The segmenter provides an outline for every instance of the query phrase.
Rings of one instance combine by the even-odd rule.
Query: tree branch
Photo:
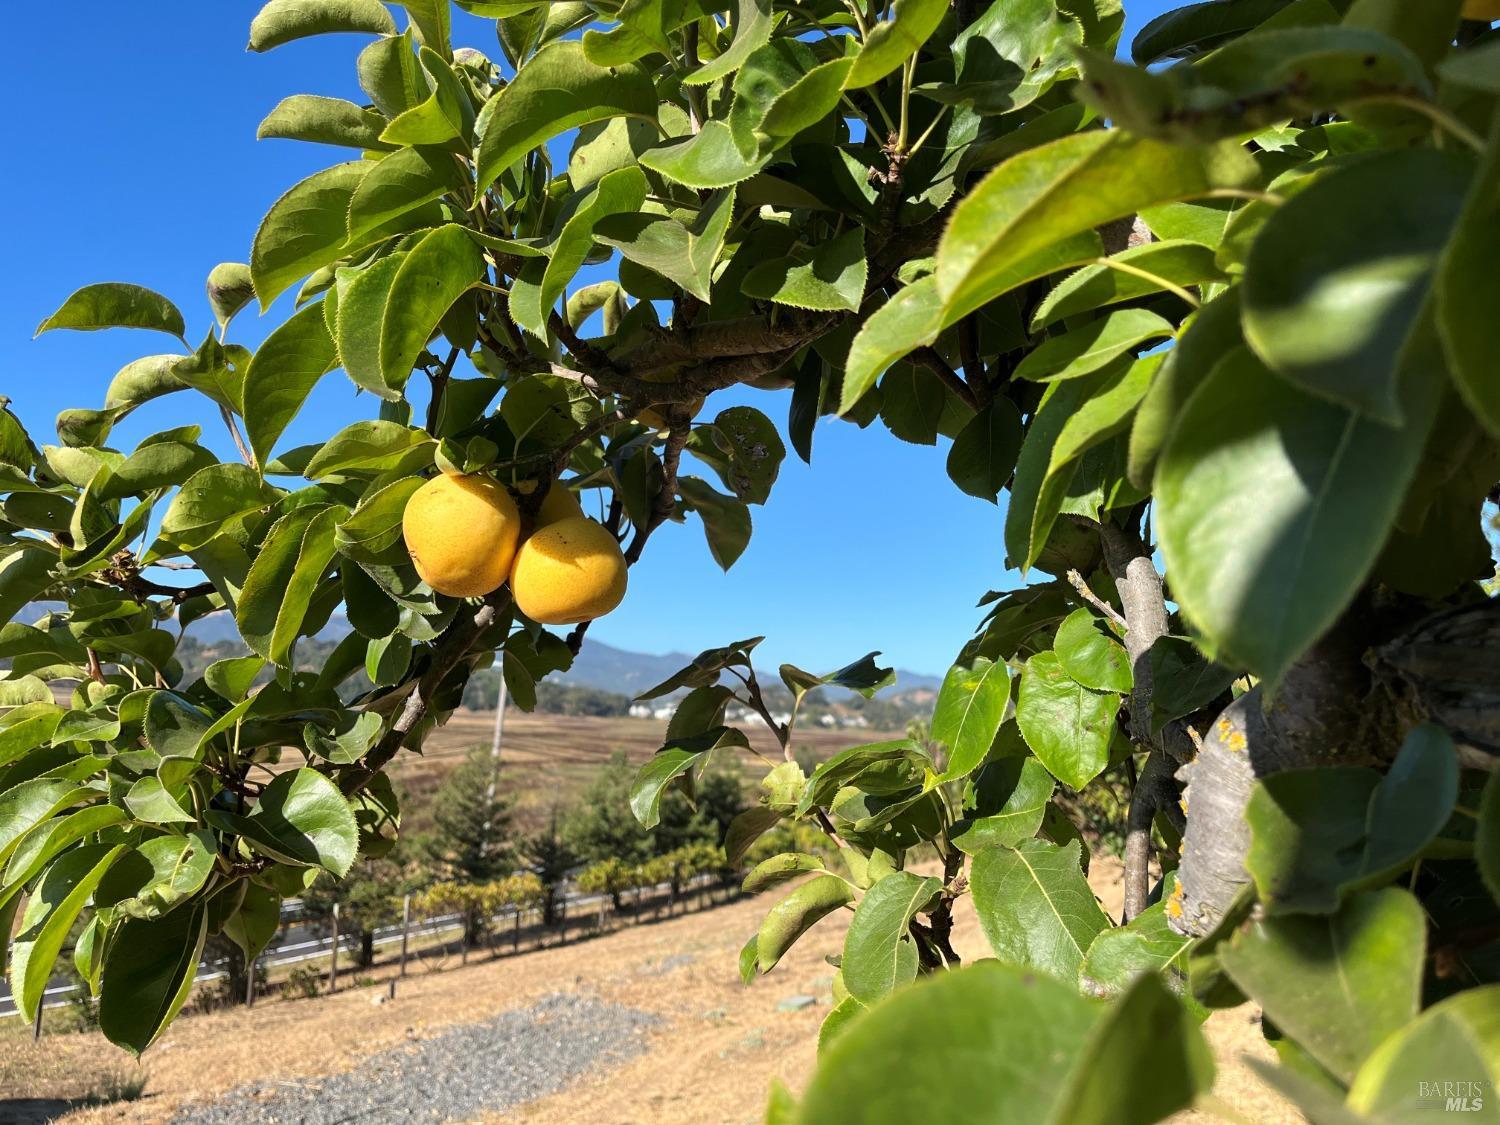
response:
[[[923,346],[912,352],[910,357],[912,361],[936,374],[946,387],[971,409],[978,411],[978,404],[970,388],[932,346]]]
[[[343,773],[339,778],[340,790],[348,796],[358,792],[398,753],[406,738],[426,716],[433,697],[449,674],[468,653],[475,640],[492,624],[509,599],[508,589],[503,588],[490,595],[473,613],[459,615],[437,639],[430,651],[430,662],[406,699],[398,716],[376,745],[356,767]]]
[[[1071,569],[1066,572],[1067,579],[1083,600],[1121,628],[1127,628],[1127,620],[1114,607],[1097,596],[1088,585],[1083,576],[1075,569]]]

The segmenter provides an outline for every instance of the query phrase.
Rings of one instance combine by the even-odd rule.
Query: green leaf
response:
[[[334,764],[348,764],[358,761],[373,747],[383,731],[383,721],[378,713],[366,711],[353,718],[346,729],[326,733],[315,724],[309,723],[304,728],[304,743],[309,751]]]
[[[1073,48],[1083,42],[1083,23],[1065,15],[1067,5],[1048,0],[997,0],[954,38],[952,47],[957,81],[953,88],[927,88],[924,92],[941,100],[970,105],[980,114],[1001,114],[1024,108],[1048,90],[1065,69],[1074,66]]]
[[[274,299],[299,279],[339,259],[348,240],[347,218],[353,193],[373,166],[366,161],[351,161],[317,172],[296,184],[273,203],[256,232],[252,245],[250,266],[254,287],[264,312]]]
[[[1493,1096],[1500,1073],[1500,1060],[1496,1056],[1495,1012],[1500,1009],[1500,987],[1490,985],[1458,993],[1424,1011],[1417,1019],[1395,1033],[1373,1051],[1356,1076],[1347,1096],[1347,1107],[1362,1120],[1396,1123],[1433,1120],[1441,1107],[1444,1119],[1454,1112],[1479,1112],[1482,1102]],[[1433,1075],[1463,1076],[1444,1089],[1442,1079],[1435,1083]],[[1460,1103],[1456,1106],[1448,1100],[1451,1095]]]
[[[950,833],[953,844],[966,854],[973,855],[986,848],[997,845],[1013,847],[1036,834],[1045,817],[1048,804],[1056,788],[1053,778],[1035,757],[1008,755],[988,760],[972,778],[963,819],[955,823]]]
[[[248,882],[238,911],[225,921],[223,933],[238,945],[245,955],[247,962],[253,963],[280,929],[281,897],[273,891],[254,882]]]
[[[1195,1018],[1155,975],[1144,974],[1136,978],[1092,1032],[1062,1096],[1054,1121],[1077,1125],[1151,1125],[1189,1108],[1212,1087],[1215,1070],[1213,1056]]]
[[[837,58],[812,68],[772,102],[756,127],[755,134],[763,144],[768,143],[774,148],[782,146],[835,110],[842,96],[845,81],[853,66],[851,58]]]
[[[1403,426],[1396,430],[1301,392],[1269,372],[1243,348],[1221,361],[1188,401],[1162,453],[1156,472],[1156,519],[1173,593],[1186,616],[1202,631],[1209,656],[1227,655],[1271,683],[1332,624],[1357,590],[1384,543],[1426,441],[1439,389],[1423,362],[1424,348],[1414,357]]]
[[[1435,281],[1437,321],[1452,378],[1466,402],[1492,434],[1500,434],[1500,390],[1493,377],[1492,361],[1500,347],[1500,327],[1492,313],[1500,293],[1500,285],[1491,266],[1500,252],[1500,124],[1496,125],[1464,208],[1442,254]]]
[[[222,698],[233,704],[245,699],[256,678],[265,665],[265,660],[256,656],[224,658],[209,665],[204,672],[204,679],[209,688]]]
[[[7,622],[13,621],[25,605],[39,598],[54,582],[52,571],[58,564],[56,556],[42,548],[22,547],[0,557],[0,618]]]
[[[18,783],[0,794],[0,861],[7,860],[22,837],[37,825],[80,800],[96,797],[96,791],[79,787],[75,781],[61,777],[39,777]]]
[[[207,903],[199,903],[154,919],[124,918],[107,944],[100,984],[99,1009],[100,1029],[111,1042],[139,1056],[160,1034],[180,1010],[193,986],[198,961],[207,935]]]
[[[353,32],[377,35],[396,35],[397,28],[387,9],[377,0],[271,0],[258,13],[251,25],[249,51],[262,52],[300,38],[330,33]]]
[[[733,216],[734,187],[713,193],[704,203],[690,227],[668,216],[651,214],[611,215],[600,221],[595,228],[596,241],[619,250],[625,258],[658,274],[705,301],[709,301],[713,267],[724,245],[724,240]]]
[[[251,448],[259,464],[265,464],[274,445],[306,401],[317,382],[338,364],[337,353],[320,305],[311,304],[304,307],[271,333],[254,355],[245,379],[245,425]]]
[[[1225,693],[1238,676],[1237,672],[1206,660],[1188,638],[1167,635],[1158,639],[1151,647],[1153,730],[1158,731],[1170,720],[1188,715],[1206,706]]]
[[[0,904],[7,902],[26,883],[30,882],[54,857],[84,838],[128,819],[125,810],[114,804],[88,806],[42,822],[29,831],[17,844],[4,871],[3,883],[0,887]]]
[[[774,153],[775,146],[767,144],[765,138],[759,134],[760,126],[774,102],[818,63],[818,57],[809,46],[797,40],[780,37],[754,50],[744,62],[733,81],[734,98],[729,113],[728,122],[736,144],[746,159],[762,158]]]
[[[413,449],[430,444],[432,439],[420,430],[396,422],[375,420],[355,422],[343,429],[320,448],[303,469],[303,476],[310,480],[356,472],[380,473]]]
[[[399,0],[406,11],[421,43],[444,59],[451,57],[452,53],[450,42],[451,10],[448,0]]]
[[[992,950],[1001,961],[1045,972],[1070,982],[1076,981],[1085,954],[1096,937],[1111,925],[1095,899],[1080,866],[1080,846],[1077,841],[1062,847],[1040,840],[1026,840],[1013,848],[993,847],[982,850],[974,858],[971,870],[971,886],[981,926]]]
[[[18,931],[11,940],[9,973],[12,993],[25,1020],[33,1020],[66,938],[98,883],[114,861],[125,849],[125,845],[96,844],[74,849],[53,862],[29,897]]]
[[[968,313],[1010,287],[1009,274],[1018,264],[1062,240],[1154,204],[1200,196],[1225,186],[1241,186],[1257,176],[1253,160],[1237,145],[1186,147],[1163,144],[1115,131],[1093,131],[1070,136],[1025,152],[1006,162],[980,182],[956,207],[937,251],[936,284],[943,306],[954,316]]]
[[[1009,669],[1003,661],[992,662],[977,656],[971,663],[954,665],[946,674],[935,703],[929,736],[947,746],[947,766],[939,780],[945,782],[966,777],[981,765],[989,751],[1009,703],[1011,687]]]
[[[1172,889],[1164,887],[1161,899],[1123,926],[1106,929],[1094,939],[1080,968],[1080,986],[1085,992],[1102,997],[1113,996],[1125,991],[1139,976],[1169,972],[1186,973],[1186,952],[1194,939],[1178,933],[1171,926],[1165,913]]]
[[[1132,44],[1131,56],[1138,65],[1144,66],[1170,58],[1185,56],[1220,44],[1256,27],[1290,4],[1293,0],[1217,0],[1212,3],[1201,2],[1168,11],[1154,18],[1143,27]]]
[[[1351,897],[1336,914],[1326,916],[1284,915],[1253,921],[1217,950],[1220,962],[1236,985],[1264,1008],[1266,1016],[1341,1081],[1351,1081],[1363,1061],[1384,1039],[1414,1018],[1418,1010],[1426,925],[1421,905],[1406,891],[1388,888]]]
[[[730,457],[725,479],[737,497],[748,503],[763,504],[767,501],[785,456],[785,447],[774,425],[763,413],[753,407],[739,406],[723,410],[713,419],[714,434]]]
[[[1042,381],[1055,381],[1075,378],[1095,372],[1148,340],[1172,338],[1175,331],[1171,323],[1147,309],[1127,309],[1110,313],[1081,327],[1048,339],[1032,350],[1015,368],[1014,377]]]
[[[1139,404],[1130,434],[1127,468],[1129,480],[1138,487],[1148,489],[1157,459],[1186,402],[1224,356],[1243,342],[1240,327],[1240,291],[1237,285],[1207,304],[1188,320]]]
[[[822,861],[815,856],[792,852],[771,856],[757,864],[745,877],[742,883],[742,890],[749,894],[757,894],[798,878],[805,874],[826,870]]]
[[[954,438],[946,464],[949,477],[965,493],[994,503],[1014,471],[1023,439],[1023,429],[1019,411],[1008,398],[996,398],[973,417]]]
[[[253,469],[245,465],[225,463],[206,467],[187,480],[172,501],[163,517],[160,534],[164,540],[183,550],[191,550],[206,543],[220,533],[231,521],[269,507],[279,495],[275,489],[265,483]]]
[[[123,798],[125,805],[136,820],[151,824],[196,823],[196,817],[184,809],[180,802],[164,787],[160,779],[154,775],[147,775],[134,782]]]
[[[1212,248],[1193,242],[1177,240],[1156,242],[1129,248],[1099,263],[1083,267],[1059,282],[1038,305],[1030,324],[1034,332],[1095,309],[1166,291],[1163,282],[1183,288],[1226,280],[1216,264]]]
[[[383,383],[392,388],[403,387],[443,316],[458,298],[480,279],[485,269],[482,252],[458,224],[448,224],[427,234],[408,251],[392,279],[380,328],[380,366]]]
[[[640,164],[678,183],[697,190],[729,187],[750,178],[766,167],[772,159],[771,153],[761,157],[746,157],[740,150],[729,127],[725,122],[711,119],[705,122],[700,132],[689,137],[670,140],[640,154]]]
[[[1449,821],[1459,793],[1459,763],[1451,738],[1439,728],[1425,723],[1410,731],[1388,772],[1382,775],[1360,767],[1281,770],[1264,778],[1252,792],[1244,814],[1252,835],[1245,863],[1262,903],[1270,912],[1333,912],[1349,891],[1380,885],[1417,858]]]
[[[1093,690],[1125,694],[1131,692],[1133,675],[1126,649],[1104,623],[1087,608],[1079,608],[1069,615],[1058,628],[1054,644],[1056,657],[1069,677],[1078,683]]]
[[[831,1122],[1041,1122],[1066,1120],[1052,1116],[1066,1089],[1073,1065],[1104,1009],[1082,998],[1073,987],[1015,966],[985,962],[934,975],[913,987],[900,990],[841,1031],[821,1056],[796,1120],[804,1125],[824,1125]],[[983,1091],[982,1116],[976,1118],[975,1091]],[[1121,1104],[1130,1100],[1129,1091],[1117,1091]]]
[[[236,623],[246,643],[261,657],[278,665],[287,665],[319,582],[330,567],[335,553],[335,526],[348,512],[340,506],[308,506],[291,511],[274,525],[248,573],[236,609]]]
[[[396,225],[406,223],[413,213],[423,214],[425,206],[442,197],[455,188],[455,175],[450,154],[419,148],[406,148],[387,156],[371,166],[353,187],[343,212],[337,217],[345,224],[345,236],[350,244],[375,242],[381,233]],[[335,233],[330,224],[327,237],[333,238]]]
[[[526,153],[563,132],[592,122],[618,116],[637,116],[656,122],[657,96],[648,70],[637,62],[614,69],[596,66],[587,59],[582,42],[562,39],[544,47],[521,67],[513,81],[491,99],[480,119],[477,190],[484,191],[502,173]]]
[[[893,668],[880,666],[877,662],[879,651],[866,654],[859,659],[827,674],[815,675],[789,664],[782,664],[779,669],[779,676],[798,701],[816,686],[830,685],[844,688],[870,699],[882,688],[896,682]]]
[[[898,68],[920,49],[937,28],[947,8],[945,0],[896,0],[889,19],[881,21],[869,30],[845,83],[847,89],[861,88],[872,84]]]
[[[206,284],[207,294],[217,323],[222,331],[235,316],[254,299],[254,289],[248,264],[236,262],[225,262],[215,266],[208,276]],[[116,380],[122,378],[123,370]]]
[[[658,752],[637,774],[631,788],[630,805],[637,820],[644,828],[655,828],[660,818],[660,803],[667,786],[694,766],[703,753],[680,748],[667,747]]]
[[[160,331],[181,338],[185,335],[185,325],[182,314],[172,302],[154,291],[132,284],[110,282],[90,285],[73,292],[59,309],[38,326],[36,336],[53,329],[99,330],[114,327],[136,328]]]
[[[348,802],[329,778],[311,768],[300,768],[278,774],[260,795],[254,808],[246,817],[211,813],[209,819],[222,821],[223,829],[244,835],[255,849],[284,863],[321,868],[341,878],[347,873],[357,853],[358,829]]]
[[[515,322],[541,339],[548,338],[548,315],[592,250],[594,230],[599,221],[609,215],[638,212],[648,191],[646,178],[639,168],[627,167],[607,173],[591,189],[572,198],[559,221],[556,235],[548,248],[548,257],[532,259],[512,284],[510,307]]]
[[[717,563],[726,571],[737,561],[748,545],[752,532],[752,520],[748,506],[738,499],[720,493],[705,481],[695,476],[679,476],[678,487],[681,502],[686,510],[696,512],[702,520],[710,552]]]
[[[726,829],[724,843],[725,860],[731,868],[738,868],[743,861],[750,847],[766,832],[780,822],[782,814],[763,806],[755,805],[735,816]]]
[[[1464,50],[1451,53],[1436,69],[1443,82],[1495,94],[1500,92],[1500,80],[1497,76],[1496,64],[1500,59],[1500,43],[1486,37],[1481,43]]]
[[[1040,652],[1028,659],[1022,673],[1016,712],[1017,723],[1029,747],[1054,777],[1075,789],[1081,789],[1107,766],[1119,702],[1118,696],[1092,691],[1070,678],[1055,652]]]
[[[281,102],[262,120],[257,129],[257,139],[289,139],[369,150],[387,150],[393,147],[380,139],[387,121],[378,112],[341,99],[312,95],[292,95]]]
[[[796,889],[771,908],[763,922],[757,937],[757,967],[761,974],[768,973],[798,939],[819,920],[853,900],[853,894],[848,884],[838,876],[827,874],[816,876]]]
[[[873,1004],[898,986],[911,983],[917,975],[918,953],[908,931],[912,918],[943,890],[941,880],[934,877],[921,877],[905,871],[897,871],[876,882],[860,900],[846,934],[841,967],[843,980],[851,996],[865,1004]]]
[[[1500,771],[1491,771],[1483,791],[1475,840],[1475,859],[1484,882],[1496,902],[1500,904]]]
[[[754,52],[769,42],[773,25],[772,5],[769,0],[737,0],[733,39],[728,48],[683,80],[689,85],[704,85],[734,72],[743,66]]]
[[[402,398],[402,388],[387,386],[380,360],[381,327],[395,276],[406,256],[405,252],[395,252],[356,272],[339,270],[336,317],[336,348],[341,366],[357,386],[389,401],[396,402]],[[347,286],[342,285],[347,276]]]
[[[155,918],[173,910],[204,887],[215,865],[218,844],[210,831],[200,830],[188,835],[161,835],[148,838],[132,852],[120,857],[100,884],[95,895],[95,906],[111,908],[114,913],[128,917]]]
[[[847,414],[893,363],[918,347],[932,344],[945,325],[943,305],[935,277],[927,276],[905,287],[867,318],[852,342],[846,362],[839,405],[839,415]]]
[[[845,233],[804,253],[763,262],[751,269],[742,282],[743,292],[747,295],[802,309],[857,312],[862,303],[868,270],[864,252],[863,228],[855,227]]]
[[[421,477],[411,476],[395,481],[364,499],[354,513],[337,526],[335,538],[337,550],[350,557],[375,566],[383,565],[387,560],[381,556],[400,541],[403,511],[412,494],[426,482]]]
[[[1456,154],[1427,148],[1379,154],[1329,172],[1272,212],[1251,247],[1243,284],[1243,323],[1245,339],[1264,363],[1302,388],[1393,425],[1401,423],[1399,377],[1403,348],[1425,303],[1438,257],[1460,212],[1471,177],[1470,161]]]

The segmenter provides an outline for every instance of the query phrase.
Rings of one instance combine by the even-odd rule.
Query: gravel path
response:
[[[650,1014],[577,994],[551,994],[528,1009],[507,1012],[488,1022],[451,1028],[427,1039],[373,1056],[348,1074],[296,1082],[257,1083],[238,1087],[213,1102],[184,1108],[173,1120],[173,1125],[332,1125],[345,1123],[458,1122],[484,1111],[500,1111],[563,1089],[576,1077],[643,1053],[645,1031],[660,1021]]]

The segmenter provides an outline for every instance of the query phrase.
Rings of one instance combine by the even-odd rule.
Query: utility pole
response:
[[[503,671],[503,654],[498,684],[498,695],[493,732],[491,753],[492,757],[491,772],[486,795],[486,810],[485,837],[481,847],[481,854],[487,854],[489,850],[491,833],[499,781],[504,720],[507,703],[507,686]]]

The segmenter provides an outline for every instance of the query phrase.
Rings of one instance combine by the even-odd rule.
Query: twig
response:
[[[1172,786],[1170,761],[1162,751],[1152,750],[1132,794],[1128,813],[1124,852],[1124,906],[1123,923],[1128,923],[1147,908],[1149,896],[1149,864],[1152,846],[1151,834],[1155,814],[1168,798]]]
[[[956,395],[971,409],[977,411],[979,407],[974,394],[970,388],[932,346],[923,346],[911,353],[912,360],[936,374],[946,387]]]
[[[1067,579],[1084,601],[1122,628],[1127,628],[1128,624],[1124,616],[1112,606],[1100,598],[1093,592],[1080,572],[1075,569],[1069,569],[1066,574]]]
[[[97,651],[92,647],[88,647],[86,651],[87,657],[87,669],[91,679],[96,683],[101,685],[106,682],[102,666]]]
[[[432,646],[429,666],[415,683],[398,716],[376,745],[356,768],[344,773],[340,779],[340,790],[347,795],[358,792],[398,753],[405,739],[425,717],[432,699],[448,675],[468,653],[471,645],[494,621],[509,598],[508,590],[503,589],[488,596],[473,614],[457,616]]]
[[[663,471],[662,487],[657,493],[645,525],[638,528],[625,555],[627,564],[633,565],[638,561],[651,534],[672,515],[676,504],[677,479],[681,456],[689,433],[691,418],[684,406],[677,405],[670,408],[669,417],[670,427],[662,457]]]
[[[444,394],[460,349],[454,345],[438,372],[428,372],[431,389],[431,396],[428,404],[425,428],[430,435],[436,436]]]
[[[227,406],[220,405],[221,416],[245,464],[253,468],[258,467],[255,458],[241,434],[233,415]]]

